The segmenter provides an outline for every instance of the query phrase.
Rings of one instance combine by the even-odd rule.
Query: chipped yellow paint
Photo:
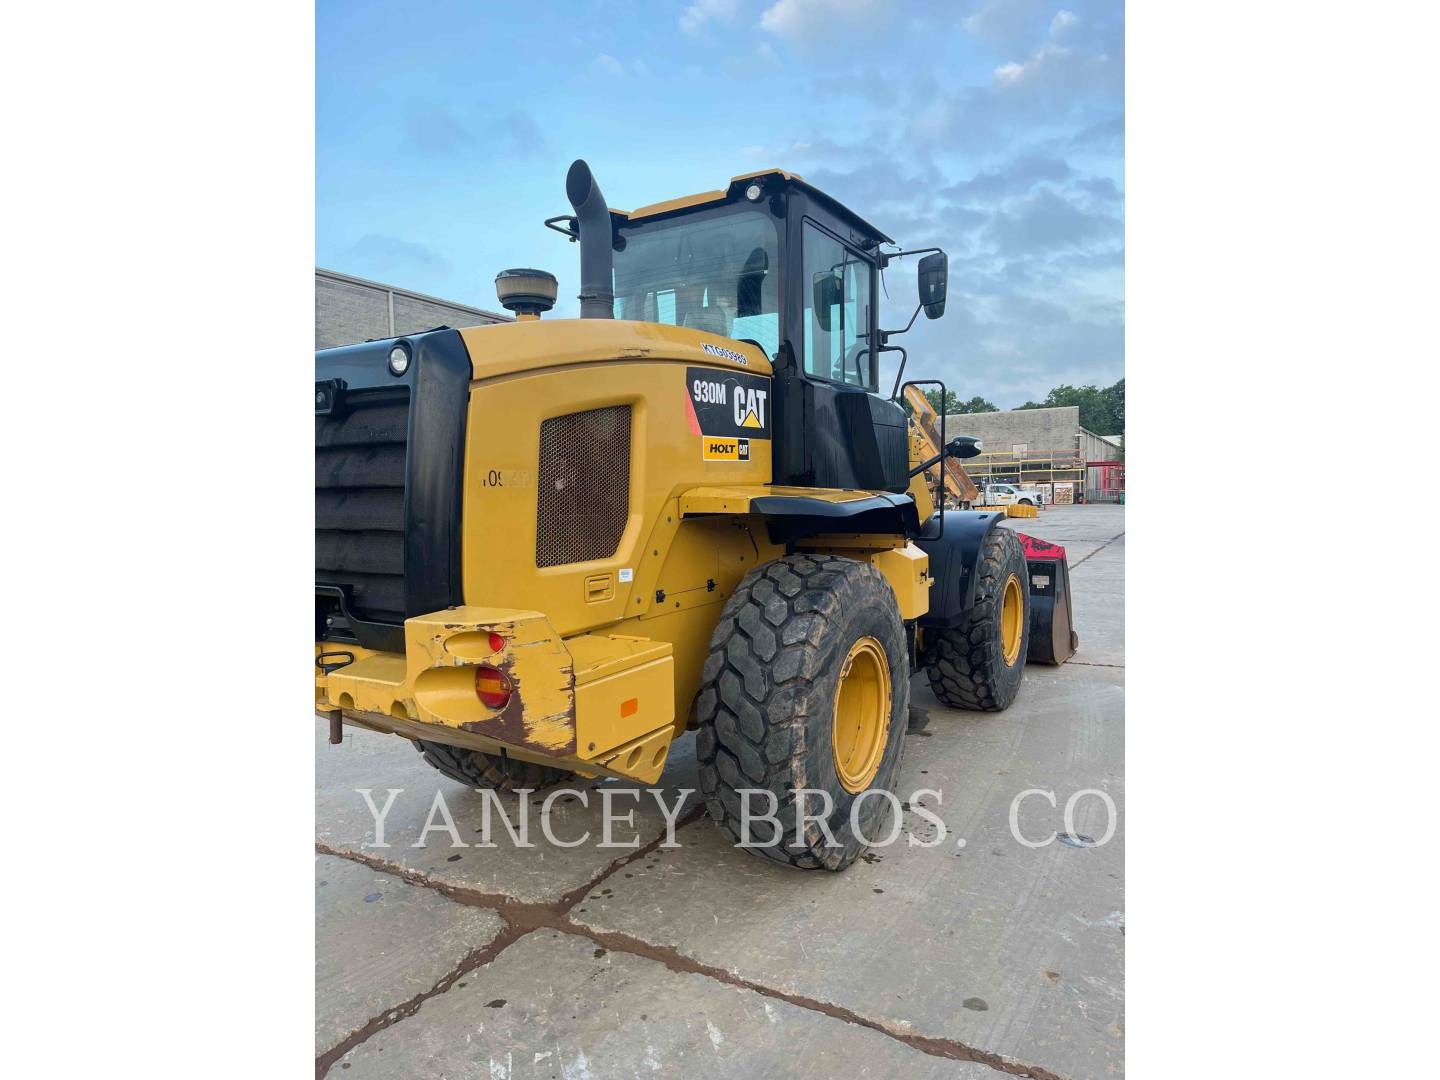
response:
[[[420,720],[424,722],[494,734],[497,739],[533,746],[552,753],[567,753],[574,748],[574,675],[570,655],[547,617],[538,612],[463,606],[407,620],[405,628],[408,681],[413,687]],[[473,689],[474,668],[482,663],[503,671],[513,687],[507,706],[495,711],[481,702]],[[498,652],[490,647],[490,634],[498,633],[505,641]]]
[[[555,751],[566,751],[574,748],[575,744],[573,719],[566,713],[534,718],[527,711],[523,718],[526,733],[525,742],[532,745]]]
[[[462,605],[405,622],[406,655],[346,647],[356,660],[328,674],[317,671],[317,710],[341,710],[350,721],[415,737],[472,746],[476,736],[488,747],[519,751],[524,759],[585,771],[602,755],[611,763],[598,765],[603,772],[648,779],[675,731],[674,668],[670,643],[626,635],[581,634],[565,641],[540,611]],[[474,672],[481,663],[502,670],[512,685],[511,701],[499,711],[485,706],[475,693]],[[492,632],[506,639],[499,651],[491,647]],[[333,643],[323,643],[315,651],[339,651]],[[631,754],[629,748],[644,742],[646,752]]]

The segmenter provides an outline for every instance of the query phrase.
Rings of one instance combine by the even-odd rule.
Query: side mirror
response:
[[[813,308],[816,321],[823,330],[830,332],[832,328],[831,311],[832,307],[841,307],[844,298],[843,287],[840,275],[832,271],[824,271],[813,275]]]
[[[943,252],[937,252],[925,256],[920,261],[918,267],[918,283],[919,301],[929,319],[937,319],[944,314],[947,289],[948,269],[948,256]]]
[[[968,459],[978,456],[983,450],[982,442],[978,437],[963,435],[958,435],[948,441],[945,447],[945,455],[959,459]]]

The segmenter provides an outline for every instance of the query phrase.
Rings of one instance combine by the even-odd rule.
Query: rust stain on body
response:
[[[563,686],[537,696],[552,702],[556,696],[564,694],[564,708],[537,716],[539,709],[526,707],[524,682],[515,669],[521,665],[518,657],[500,657],[494,665],[511,680],[512,694],[506,706],[491,718],[459,724],[461,729],[558,757],[572,756],[576,750],[574,676],[572,665],[567,661],[558,673],[563,677]]]

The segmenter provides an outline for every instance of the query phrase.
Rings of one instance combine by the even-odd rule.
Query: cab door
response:
[[[786,300],[786,361],[776,375],[785,382],[777,389],[776,482],[821,487],[905,491],[908,457],[904,410],[878,393],[878,359],[873,345],[879,340],[876,267],[874,257],[823,219],[804,212],[790,214],[791,275]]]

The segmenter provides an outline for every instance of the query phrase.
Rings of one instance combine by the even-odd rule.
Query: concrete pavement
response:
[[[405,740],[347,728],[345,744],[331,748],[317,722],[317,904],[317,1054],[331,1075],[491,1077],[702,1075],[1103,1077],[1123,1073],[1123,855],[1124,507],[1047,508],[1038,520],[1007,523],[1068,547],[1080,653],[1062,668],[1028,667],[1019,700],[1003,714],[970,714],[942,708],[918,675],[913,704],[931,711],[929,726],[908,736],[899,795],[908,802],[900,838],[838,875],[791,871],[732,848],[688,798],[674,848],[664,847],[665,821],[651,796],[642,793],[632,827],[618,826],[613,839],[641,844],[634,851],[594,846],[515,848],[495,824],[497,847],[455,847],[432,807],[438,790],[464,843],[480,840],[483,798],[430,770]],[[569,796],[551,806],[551,831],[567,839],[601,831],[600,792],[608,789],[619,814],[636,805],[625,783],[579,783],[591,805]],[[671,806],[698,784],[692,737],[678,743],[659,785]],[[374,847],[374,817],[355,788],[370,789],[377,807],[398,788],[385,823],[387,848]],[[917,812],[918,803],[945,822],[945,839]],[[527,808],[536,835],[544,795],[537,792]],[[520,803],[507,795],[503,805],[516,818]]]

